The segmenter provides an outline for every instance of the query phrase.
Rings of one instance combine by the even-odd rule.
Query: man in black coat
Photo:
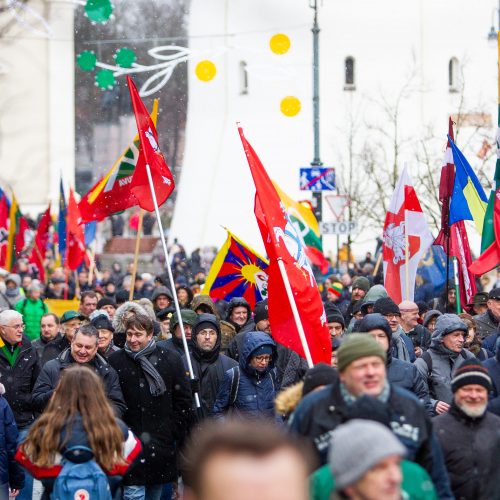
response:
[[[216,317],[211,314],[200,314],[193,326],[190,342],[191,361],[193,370],[195,377],[198,381],[201,407],[199,413],[201,417],[205,418],[209,416],[213,407],[221,384],[224,378],[225,372],[238,364],[236,361],[220,353],[221,341],[221,332],[219,323]],[[183,355],[183,360],[187,376],[189,376],[187,360]]]
[[[142,443],[143,449],[140,459],[136,460],[124,477],[125,490],[124,499],[141,498],[159,498],[163,484],[177,480],[177,454],[182,445],[193,419],[191,390],[181,358],[177,353],[158,346],[153,339],[153,322],[147,315],[137,314],[125,322],[126,340],[124,349],[111,355],[109,359],[110,364],[116,369],[127,406],[123,419]]]
[[[32,398],[33,406],[37,411],[42,412],[48,403],[59,381],[62,371],[73,363],[85,364],[94,370],[102,379],[106,395],[114,407],[118,417],[122,416],[126,408],[119,382],[117,373],[103,357],[97,353],[98,347],[98,330],[92,325],[88,324],[81,327],[73,337],[70,347],[64,351],[55,359],[48,362],[44,365],[33,390]]]
[[[434,429],[443,449],[445,461],[449,473],[453,493],[457,499],[478,500],[500,499],[498,485],[498,472],[500,468],[500,417],[487,411],[488,393],[491,389],[491,379],[486,368],[481,365],[477,360],[469,359],[456,369],[452,382],[453,400],[449,411],[433,419]]]

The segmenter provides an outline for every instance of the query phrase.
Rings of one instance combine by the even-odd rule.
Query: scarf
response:
[[[154,352],[156,345],[154,339],[152,339],[145,348],[138,352],[131,351],[127,343],[125,345],[124,350],[129,357],[136,361],[138,361],[145,375],[146,381],[148,382],[151,395],[155,397],[163,395],[166,391],[166,387],[163,379],[153,365],[148,359],[147,356]]]
[[[347,406],[352,406],[358,398],[350,393],[342,382],[340,384],[340,389],[341,395]],[[390,385],[386,379],[382,392],[375,398],[383,403],[387,403],[389,399],[390,393]]]

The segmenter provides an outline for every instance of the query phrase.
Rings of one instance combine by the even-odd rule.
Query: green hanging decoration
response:
[[[101,69],[96,73],[95,77],[95,81],[97,86],[104,90],[109,90],[113,88],[116,82],[115,75],[114,77],[113,71],[106,69]]]
[[[96,68],[97,58],[95,52],[89,50],[85,50],[80,53],[77,57],[77,63],[81,70],[86,71],[92,71]]]
[[[85,10],[85,13],[91,22],[98,23],[106,23],[110,18],[112,14],[113,10],[113,6],[110,0],[87,0],[84,10]]]
[[[117,50],[114,56],[115,61],[117,65],[123,68],[130,68],[137,59],[135,52],[128,48],[124,47]]]

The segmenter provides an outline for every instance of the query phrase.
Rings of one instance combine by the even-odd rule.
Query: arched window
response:
[[[244,61],[240,61],[239,67],[240,79],[240,95],[244,95],[248,94],[248,76],[247,63]]]
[[[448,68],[448,76],[449,92],[457,92],[459,89],[459,62],[456,57],[452,57],[449,61]]]
[[[344,66],[344,90],[355,90],[355,60],[352,56],[345,57]]]

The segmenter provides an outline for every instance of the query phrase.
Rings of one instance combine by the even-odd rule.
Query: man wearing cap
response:
[[[353,317],[353,307],[355,303],[363,299],[366,294],[370,288],[370,281],[366,277],[362,276],[353,280],[351,291],[351,300],[344,311],[344,308],[341,310],[344,315],[345,320],[348,325]]]
[[[156,318],[160,325],[161,333],[157,339],[158,341],[162,340],[166,340],[171,338],[170,325],[171,319],[175,311],[175,306],[170,306],[160,310],[156,312]]]
[[[111,321],[112,321],[117,308],[117,306],[116,302],[112,299],[108,297],[104,297],[98,301],[97,304],[97,310],[103,310],[107,313],[110,320]]]
[[[63,351],[69,347],[75,333],[81,325],[85,317],[77,311],[70,310],[65,312],[60,319],[60,325],[62,336],[54,339],[45,346],[42,355],[41,365],[45,365],[49,361],[58,357]]]
[[[452,498],[446,471],[430,422],[424,407],[416,396],[401,388],[388,383],[386,375],[386,366],[387,354],[380,344],[368,335],[354,333],[347,336],[338,350],[338,363],[339,381],[315,393],[306,396],[301,402],[292,416],[290,425],[293,432],[311,439],[317,452],[322,464],[326,463],[328,449],[331,436],[334,430],[345,421],[353,404],[363,395],[371,396],[388,405],[390,412],[390,422],[392,430],[407,449],[408,459],[416,462],[428,471],[441,498]]]
[[[40,360],[41,360],[43,356],[43,352],[45,348],[51,341],[62,338],[62,334],[60,332],[60,321],[56,314],[52,313],[47,313],[42,316],[40,323],[40,329],[41,331],[40,338],[32,342],[32,345],[36,350]]]
[[[451,387],[452,373],[467,359],[475,358],[473,354],[463,348],[468,331],[467,325],[456,314],[443,314],[436,320],[436,327],[432,335],[430,347],[414,364],[427,382],[432,403],[436,414],[441,414],[448,411],[453,398]]]
[[[403,331],[410,339],[414,347],[415,356],[420,357],[425,349],[426,351],[430,345],[431,335],[429,331],[422,325],[418,324],[419,316],[419,306],[414,302],[405,300],[399,304],[400,315],[400,326]]]
[[[181,327],[179,323],[178,313],[174,312],[170,320],[170,330],[172,337],[167,340],[158,342],[158,346],[174,351],[182,357],[185,353],[184,344],[183,344]],[[198,315],[193,311],[189,309],[181,309],[181,316],[188,347],[192,332],[192,327],[198,319]]]
[[[474,315],[480,315],[484,313],[488,310],[487,302],[489,297],[487,292],[477,292],[474,296],[472,302],[466,305],[472,309]]]
[[[221,339],[221,334],[219,322],[215,316],[211,314],[200,314],[197,318],[192,328],[191,337],[189,342],[191,362],[194,374],[199,386],[198,394],[199,392],[201,407],[198,414],[204,418],[210,416],[220,386],[224,378],[225,372],[237,365],[236,361],[220,353]],[[189,377],[187,360],[184,353],[183,360],[187,376]]]
[[[113,340],[114,328],[109,318],[106,314],[99,314],[92,319],[90,324],[96,328],[98,332],[98,353],[105,358],[107,358],[113,353],[121,349],[115,346]]]
[[[449,412],[434,418],[433,423],[437,437],[441,444],[447,469],[449,473],[453,493],[457,499],[488,499],[499,498],[498,487],[498,472],[500,468],[500,418],[487,411],[488,393],[491,389],[491,380],[487,370],[476,359],[466,360],[455,372],[451,384],[453,399]]]
[[[493,288],[488,295],[488,299],[486,303],[487,309],[484,313],[476,315],[472,318],[476,321],[477,329],[477,335],[481,340],[494,333],[498,328],[500,317],[500,288]]]

